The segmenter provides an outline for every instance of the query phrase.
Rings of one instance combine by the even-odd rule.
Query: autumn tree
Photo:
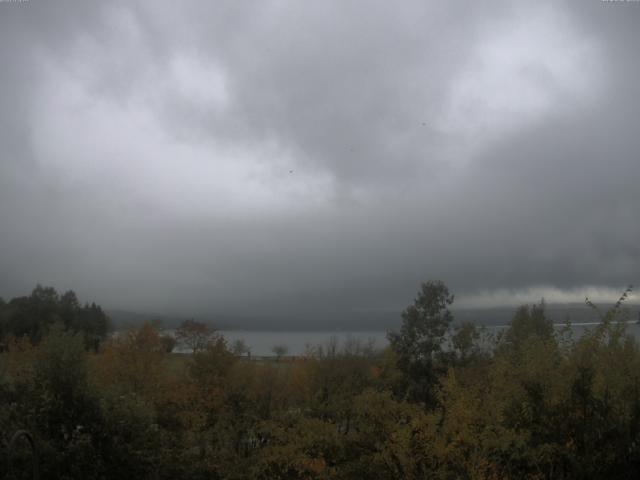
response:
[[[111,385],[116,388],[141,395],[147,398],[155,396],[157,387],[161,384],[161,379],[165,376],[164,363],[167,353],[158,331],[150,323],[146,323],[139,328],[121,333],[105,343],[100,360],[97,365],[95,373],[98,381],[106,385]]]
[[[21,360],[29,365],[28,369],[13,373],[9,389],[0,393],[0,403],[13,420],[14,425],[11,429],[26,428],[38,439],[40,454],[40,467],[46,478],[97,478],[102,464],[96,460],[102,426],[99,401],[91,390],[88,372],[87,356],[82,334],[65,330],[61,323],[55,323],[48,330],[37,347],[22,349]],[[14,342],[11,348],[19,344]]]
[[[192,319],[185,319],[175,331],[175,336],[178,343],[187,348],[194,354],[204,350],[207,346],[208,343],[215,339],[216,333],[212,327],[205,323],[199,322]]]

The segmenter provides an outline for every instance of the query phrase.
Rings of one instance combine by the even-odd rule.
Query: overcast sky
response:
[[[29,292],[36,282],[76,291],[82,299],[95,300],[106,307],[203,316],[230,315],[259,318],[341,315],[347,318],[351,312],[398,312],[413,298],[422,280],[442,279],[463,305],[496,304],[539,298],[580,301],[587,293],[609,299],[630,283],[639,283],[640,263],[640,2],[564,1],[487,2],[467,1],[283,1],[32,1],[0,2],[0,295],[7,298]]]

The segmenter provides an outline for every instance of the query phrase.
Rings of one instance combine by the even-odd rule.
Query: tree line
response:
[[[93,303],[81,304],[74,291],[70,290],[61,294],[52,287],[44,287],[38,284],[28,296],[16,297],[7,302],[0,298],[0,341],[11,337],[28,338],[30,342],[36,344],[44,337],[50,327],[57,323],[63,325],[65,329],[78,332],[82,335],[87,346],[95,350],[106,337],[110,329],[110,320],[101,307]]]
[[[629,289],[610,310],[600,313],[600,323],[576,339],[568,322],[565,328],[555,329],[543,303],[518,307],[507,329],[494,336],[470,324],[456,324],[449,308],[455,299],[443,282],[431,281],[422,284],[414,301],[402,313],[398,331],[389,333],[389,346],[381,351],[356,339],[314,346],[302,357],[278,361],[252,361],[228,345],[224,336],[193,320],[183,323],[181,342],[193,350],[189,355],[171,353],[157,325],[149,323],[116,336],[101,335],[98,346],[89,341],[96,329],[82,324],[80,315],[63,316],[62,296],[48,292],[50,311],[35,309],[43,320],[37,329],[29,322],[23,331],[16,327],[17,304],[1,303],[4,348],[0,361],[0,434],[27,428],[38,441],[43,478],[68,479],[143,478],[162,479],[562,479],[635,478],[640,470],[640,351],[636,339],[626,331],[624,305]],[[28,478],[29,450],[19,453],[16,474]],[[29,302],[41,306],[42,286]]]

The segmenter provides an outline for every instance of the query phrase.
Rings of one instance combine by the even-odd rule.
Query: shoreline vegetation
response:
[[[598,321],[576,335],[570,322],[554,325],[544,303],[516,307],[506,328],[490,333],[469,322],[457,322],[451,309],[455,299],[444,283],[430,280],[422,285],[383,347],[355,338],[310,346],[303,355],[290,353],[284,341],[272,345],[272,356],[256,356],[242,339],[231,342],[207,324],[185,319],[170,337],[153,321],[110,336],[109,318],[97,304],[81,304],[72,292],[60,294],[52,288],[39,286],[28,296],[0,303],[0,433],[5,437],[18,430],[29,430],[39,446],[42,478],[51,479],[399,479],[516,479],[633,478],[640,469],[640,346],[627,327],[636,323],[625,308],[631,286],[610,309],[601,309],[586,299]],[[25,447],[14,461],[17,478],[29,478],[31,454]],[[176,346],[190,353],[175,353]]]

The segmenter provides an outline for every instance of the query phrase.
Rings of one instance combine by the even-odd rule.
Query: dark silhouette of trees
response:
[[[389,332],[388,337],[390,344],[396,355],[398,368],[404,375],[405,384],[403,389],[406,396],[414,401],[422,402],[427,406],[433,406],[436,401],[434,388],[437,382],[438,375],[442,373],[442,348],[453,317],[448,307],[453,303],[454,297],[442,281],[429,281],[422,284],[417,296],[412,305],[408,306],[402,313],[402,325],[399,333]]]
[[[193,319],[187,319],[182,322],[175,332],[175,337],[179,344],[189,349],[194,354],[204,350],[207,346],[208,343],[215,339],[216,333],[212,327],[204,323],[196,321]]]
[[[110,320],[100,307],[94,303],[81,305],[73,291],[68,291],[61,295],[53,288],[37,285],[30,295],[11,299],[8,303],[0,302],[0,338],[10,335],[21,337],[26,336],[33,342],[38,343],[53,324],[59,322],[67,329],[82,333],[86,348],[97,349],[100,342],[105,339],[110,329]]]
[[[249,358],[251,355],[251,350],[247,343],[242,339],[237,339],[233,344],[231,349],[235,356],[242,356],[246,354]]]
[[[527,342],[532,336],[541,339],[551,339],[554,334],[553,324],[551,320],[546,314],[546,306],[543,300],[537,305],[523,305],[517,308],[509,327],[505,332],[502,339],[505,344],[513,348],[519,348]]]

